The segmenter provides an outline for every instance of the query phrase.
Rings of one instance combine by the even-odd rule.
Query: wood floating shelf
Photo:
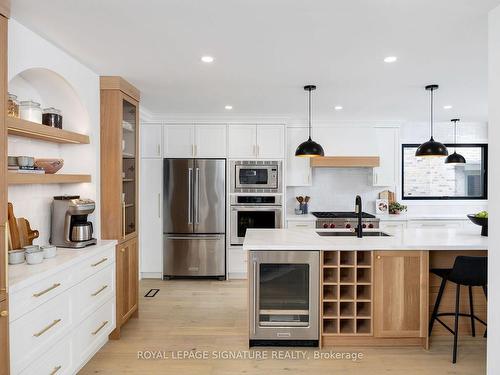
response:
[[[12,117],[7,117],[6,121],[9,135],[13,135],[58,143],[77,144],[90,144],[89,136],[40,124]]]
[[[376,156],[328,156],[326,157],[319,157],[311,158],[311,167],[336,168],[355,168],[353,167],[369,168],[380,167],[380,157]]]
[[[91,182],[91,176],[82,174],[35,174],[25,173],[9,172],[7,177],[8,185],[31,184],[62,184],[83,183],[87,183]]]

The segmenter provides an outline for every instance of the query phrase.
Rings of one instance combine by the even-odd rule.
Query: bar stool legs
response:
[[[457,283],[456,292],[456,306],[455,311],[454,332],[454,339],[453,354],[453,358],[452,363],[456,363],[457,352],[458,340],[458,325],[459,321],[460,301],[460,295],[461,285]]]
[[[470,286],[468,287],[469,291],[469,298],[470,312],[471,318],[470,316],[471,322],[471,329],[472,337],[475,337],[475,323],[474,314],[473,303],[472,286]]]
[[[431,335],[432,329],[438,313],[439,307],[442,297],[446,285],[447,279],[443,277],[440,287],[436,301],[434,306],[433,311],[429,325],[429,336]]]
[[[482,289],[483,287],[483,291],[485,295],[486,301],[487,299],[487,286],[483,286]],[[487,338],[487,329],[486,329],[484,334],[483,337],[486,338]]]

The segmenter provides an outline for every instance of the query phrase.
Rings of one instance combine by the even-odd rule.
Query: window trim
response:
[[[419,196],[405,196],[404,187],[404,174],[405,170],[404,165],[404,154],[405,148],[416,148],[420,146],[420,144],[404,143],[401,146],[401,194],[402,200],[408,201],[413,200],[460,200],[467,201],[488,200],[488,143],[447,143],[444,145],[448,148],[474,147],[478,147],[482,148],[482,163],[484,178],[484,192],[482,196],[474,197],[458,196],[454,197],[446,196],[435,196],[431,197]]]

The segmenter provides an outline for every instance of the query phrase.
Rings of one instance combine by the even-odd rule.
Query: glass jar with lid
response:
[[[19,116],[19,104],[17,100],[17,96],[13,94],[9,93],[8,94],[8,116],[18,118]]]
[[[62,116],[61,111],[53,107],[43,109],[42,122],[45,125],[57,128],[62,129]]]
[[[42,122],[42,112],[40,104],[34,101],[30,100],[28,101],[20,101],[20,117],[21,119],[41,124]]]

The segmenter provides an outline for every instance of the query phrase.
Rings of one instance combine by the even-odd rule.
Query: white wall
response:
[[[500,7],[498,7],[489,14],[489,132],[491,139],[497,142],[491,142],[489,149],[490,166],[489,173],[490,195],[489,199],[490,211],[489,219],[491,228],[497,228],[500,224],[500,194],[498,193],[500,184],[500,170],[498,166],[500,162],[500,149],[497,143],[500,138],[500,97]],[[498,271],[500,267],[500,231],[490,230],[488,261],[489,265],[488,280],[489,295],[488,302],[488,344],[487,349],[488,375],[500,374],[500,358],[498,354],[500,350],[500,275]]]
[[[40,230],[40,239],[34,243],[43,244],[48,242],[50,223],[50,203],[54,195],[75,194],[98,201],[99,193],[99,81],[98,75],[58,48],[12,19],[9,22],[8,77],[10,82],[9,91],[19,90],[20,100],[30,99],[29,95],[42,102],[43,107],[51,106],[62,107],[64,119],[63,128],[90,135],[90,145],[63,145],[17,137],[9,136],[8,151],[12,156],[25,155],[39,157],[63,157],[66,163],[60,173],[80,173],[91,174],[92,183],[86,184],[58,185],[27,185],[9,186],[9,201],[14,204],[15,216],[29,219],[32,228]],[[22,86],[25,84],[19,78],[18,74],[34,68],[43,68],[57,73],[61,78],[52,80],[45,75],[29,75],[25,77],[38,89],[34,90]],[[100,233],[99,202],[91,219],[98,238]],[[54,92],[45,89],[46,85],[53,85]],[[72,87],[73,91],[64,92],[62,87]]]

